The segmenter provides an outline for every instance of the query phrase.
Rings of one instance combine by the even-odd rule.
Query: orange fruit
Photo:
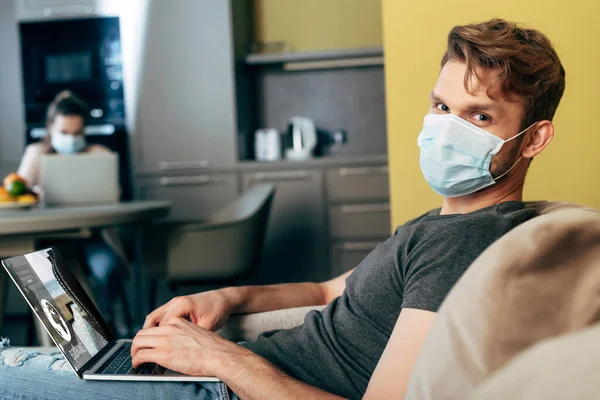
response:
[[[12,202],[16,200],[2,187],[0,187],[0,202]]]

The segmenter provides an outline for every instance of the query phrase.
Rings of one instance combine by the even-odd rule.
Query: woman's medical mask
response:
[[[424,119],[423,127],[418,139],[418,144],[421,150],[420,164],[423,175],[433,190],[444,197],[457,197],[470,194],[489,186],[508,173],[520,161],[521,156],[506,172],[494,179],[490,172],[491,158],[499,152],[504,143],[511,141],[528,130],[533,124],[506,141],[453,114],[427,114]]]
[[[59,131],[56,131],[51,134],[51,145],[58,153],[63,154],[73,154],[77,153],[81,151],[85,148],[86,144],[85,139],[83,135],[72,135],[63,133]]]

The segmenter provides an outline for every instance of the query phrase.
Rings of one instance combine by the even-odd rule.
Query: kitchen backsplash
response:
[[[291,116],[303,116],[313,119],[318,128],[331,131],[342,129],[347,131],[348,141],[337,154],[346,156],[351,155],[383,154],[387,153],[386,122],[384,82],[384,70],[382,66],[359,67],[343,69],[313,70],[293,72],[284,71],[278,66],[262,67],[256,71],[255,89],[257,102],[254,106],[257,114],[255,123],[260,127],[273,128],[284,131]]]

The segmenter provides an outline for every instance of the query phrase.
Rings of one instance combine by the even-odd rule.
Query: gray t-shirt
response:
[[[313,311],[308,314],[303,325],[293,329],[267,332],[249,345],[250,349],[270,361],[290,376],[334,394],[353,399],[362,398],[370,378],[385,347],[402,308],[415,308],[436,312],[447,294],[469,265],[493,242],[519,224],[535,216],[534,210],[525,208],[523,202],[507,202],[466,214],[439,215],[440,209],[434,210],[399,227],[394,235],[370,253],[347,279],[345,292],[320,312]]]

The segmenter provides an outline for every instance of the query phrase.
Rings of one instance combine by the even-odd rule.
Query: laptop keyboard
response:
[[[148,363],[144,364],[139,368],[133,368],[131,356],[131,342],[125,342],[96,372],[97,374],[110,375],[164,375],[167,369],[153,363]]]

